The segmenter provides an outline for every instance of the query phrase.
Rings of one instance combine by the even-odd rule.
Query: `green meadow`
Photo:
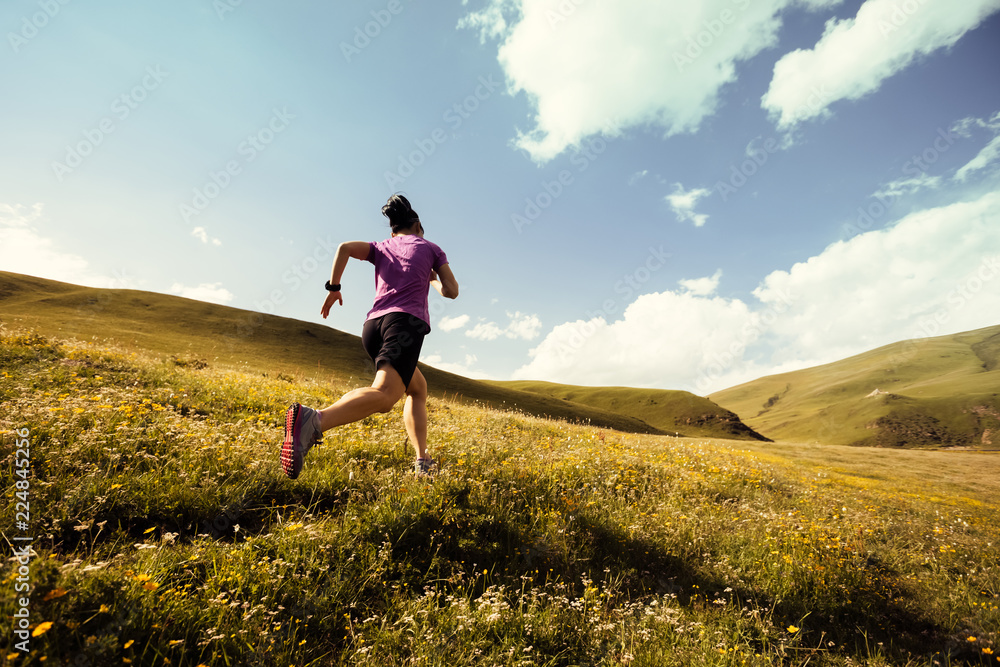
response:
[[[791,382],[712,397],[717,403],[681,392],[478,382],[423,366],[431,387],[429,449],[443,464],[433,480],[415,477],[399,409],[328,433],[295,482],[284,477],[277,462],[284,411],[292,401],[320,407],[371,378],[356,337],[326,327],[146,292],[92,289],[0,272],[0,457],[6,510],[0,520],[7,555],[0,571],[0,664],[100,666],[543,665],[1000,665],[1000,487],[997,453],[971,448],[943,450],[855,447],[781,435],[795,419],[778,411],[793,408],[814,421],[824,399],[810,394],[827,390],[818,371]],[[959,339],[950,352],[963,360],[949,378],[923,380],[934,392],[994,372],[968,360],[966,348],[990,358],[991,331]],[[885,361],[831,365],[828,386],[856,377],[850,391],[870,391],[864,374]],[[920,401],[917,370],[890,391]],[[26,543],[33,548],[21,563],[15,556]]]
[[[629,416],[650,425],[662,434],[729,438],[734,439],[769,440],[745,425],[737,414],[723,408],[709,400],[686,391],[619,387],[593,387],[577,386],[538,381],[500,381],[487,384],[555,398],[573,403]]]
[[[896,448],[956,448],[1000,450],[1000,325],[964,333],[899,342],[830,364],[759,379],[709,395],[711,400],[740,415],[745,423],[770,437],[794,441]]]
[[[8,549],[31,536],[28,648],[5,627],[0,656],[9,665],[811,665],[992,665],[1000,659],[1000,514],[996,455],[981,452],[905,451],[662,436],[614,431],[437,397],[430,401],[430,447],[444,464],[432,482],[414,477],[398,410],[328,433],[297,481],[285,479],[277,462],[283,411],[292,400],[314,405],[330,402],[351,386],[346,380],[250,370],[207,360],[196,354],[165,354],[102,341],[63,339],[5,327],[0,340],[0,448],[7,510],[0,524]],[[11,621],[20,610],[17,561],[6,559],[0,588],[0,611]],[[31,513],[26,529],[14,522],[19,480]],[[18,432],[26,433],[30,451],[18,453]],[[30,475],[17,475],[26,456]]]

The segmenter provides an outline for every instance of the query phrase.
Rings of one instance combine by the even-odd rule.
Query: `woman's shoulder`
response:
[[[416,248],[426,248],[434,250],[436,252],[440,252],[441,250],[440,246],[433,242],[415,235],[407,235],[395,237],[400,243],[402,245],[407,245]]]
[[[439,245],[433,242],[426,239],[421,239],[419,240],[426,244],[430,247],[436,250],[440,250],[441,249]]]

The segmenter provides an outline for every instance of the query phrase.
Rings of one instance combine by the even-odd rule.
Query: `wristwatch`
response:
[[[327,291],[333,292],[337,292],[341,291],[341,284],[332,284],[328,281],[324,284]]]

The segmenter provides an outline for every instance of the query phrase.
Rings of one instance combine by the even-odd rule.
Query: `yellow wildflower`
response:
[[[48,601],[66,595],[68,591],[62,588],[55,588],[47,593],[43,598],[43,601]]]
[[[32,633],[32,637],[37,637],[42,635],[46,633],[52,626],[54,622],[43,622],[36,627]]]

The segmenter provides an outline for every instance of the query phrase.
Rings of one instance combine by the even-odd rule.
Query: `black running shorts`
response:
[[[398,372],[404,383],[404,387],[408,387],[415,371],[424,338],[430,330],[429,325],[419,318],[408,313],[392,312],[365,322],[362,333],[362,342],[366,351],[374,363],[377,371],[385,364],[389,364]]]

